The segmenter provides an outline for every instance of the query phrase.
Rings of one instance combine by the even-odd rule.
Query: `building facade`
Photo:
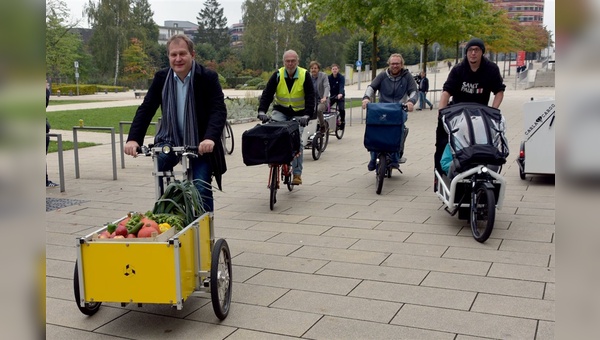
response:
[[[165,21],[163,26],[159,26],[159,36],[158,41],[160,45],[165,45],[170,37],[177,34],[184,34],[188,35],[193,41],[198,30],[198,25],[188,21],[177,21],[171,20],[169,21]]]
[[[506,10],[509,18],[518,20],[523,25],[536,25],[543,26],[544,0],[486,0],[487,2],[492,4],[496,7]]]

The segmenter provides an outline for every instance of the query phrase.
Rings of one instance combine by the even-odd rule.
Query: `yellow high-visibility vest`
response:
[[[306,74],[306,70],[298,66],[294,77],[296,80],[293,84],[291,92],[289,91],[285,80],[286,72],[285,67],[279,68],[279,80],[275,95],[275,100],[276,104],[286,107],[291,107],[295,111],[300,111],[305,109],[305,102],[304,83]]]

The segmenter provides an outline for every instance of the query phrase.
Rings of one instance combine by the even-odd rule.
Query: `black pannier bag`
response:
[[[457,172],[463,172],[477,165],[504,165],[509,154],[508,144],[505,135],[505,121],[499,109],[475,103],[459,103],[447,107],[440,110],[445,130],[449,136],[449,141],[453,156],[453,162]]]
[[[243,161],[245,165],[273,164],[287,164],[291,162],[296,154],[300,151],[300,142],[299,123],[296,121],[286,121],[284,122],[272,122],[265,124],[260,124],[246,131],[242,135],[242,151]]]
[[[403,139],[404,130],[403,126],[407,119],[407,114],[402,108],[401,103],[367,103],[365,135],[364,133],[364,146],[368,151],[379,152],[395,152],[399,150]]]

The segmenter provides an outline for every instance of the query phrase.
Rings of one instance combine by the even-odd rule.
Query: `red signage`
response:
[[[524,51],[518,51],[517,54],[517,66],[524,66],[525,64],[525,58],[526,52]]]

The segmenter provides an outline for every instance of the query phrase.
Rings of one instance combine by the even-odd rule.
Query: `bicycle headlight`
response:
[[[162,152],[166,154],[169,154],[172,150],[170,145],[165,145],[163,146],[162,147]]]

